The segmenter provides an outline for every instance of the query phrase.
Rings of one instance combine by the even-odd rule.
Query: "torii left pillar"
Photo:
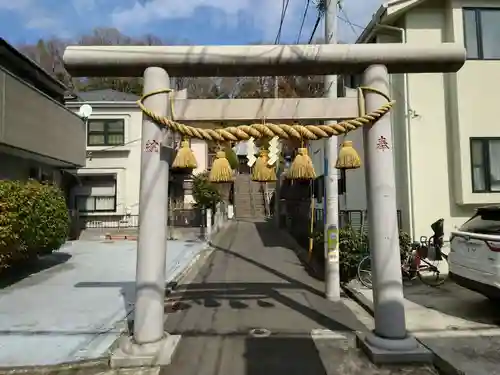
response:
[[[180,338],[164,331],[164,309],[166,273],[168,198],[169,167],[171,151],[161,145],[164,138],[164,130],[143,114],[141,141],[140,197],[139,218],[139,235],[137,248],[136,291],[133,336],[123,338],[111,359],[111,367],[134,367],[168,365]],[[164,69],[157,67],[148,67],[144,73],[144,94],[171,87],[169,76]],[[169,116],[169,94],[159,94],[145,99],[145,105],[160,116]]]

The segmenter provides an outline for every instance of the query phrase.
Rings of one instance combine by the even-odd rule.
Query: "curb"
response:
[[[341,288],[347,296],[357,303],[368,313],[373,317],[374,315],[374,310],[373,303],[361,293],[356,289],[352,287],[347,283],[348,284],[341,284]]]
[[[59,375],[63,372],[72,372],[89,370],[96,373],[100,371],[109,371],[111,368],[109,364],[110,360],[110,356],[107,355],[95,358],[79,360],[48,365],[11,366],[0,367],[0,375],[28,375],[32,374],[43,375]],[[172,280],[167,283],[167,289],[166,304],[169,295],[177,286],[190,276],[192,272],[196,271],[195,276],[214,250],[212,242],[229,227],[225,226],[218,231],[206,244]],[[112,351],[119,340],[129,330],[125,329],[122,333],[113,343],[108,349],[108,353]],[[123,236],[129,240],[134,241],[136,236]]]
[[[419,339],[416,337],[417,341],[426,348],[433,353],[433,364],[436,369],[440,374],[445,375],[465,375],[465,373],[457,368],[450,362],[439,355]],[[374,315],[374,309],[372,301],[366,297],[356,289],[347,284],[343,284],[341,287],[347,295],[357,303],[367,312],[373,317]]]
[[[233,221],[227,221],[218,231],[207,239],[205,247],[198,252],[177,276],[172,279],[169,283],[174,284],[178,284],[196,267],[198,262],[204,263],[204,262],[212,252],[215,246],[213,243],[215,239],[222,235],[225,230],[228,229],[232,222]]]
[[[215,243],[225,232],[231,224],[231,221],[225,225],[207,241],[206,245],[189,263],[180,273],[167,284],[166,304],[172,302],[171,308],[175,311],[177,302],[176,300],[171,300],[169,297],[172,292],[176,291],[179,285],[188,285],[192,283],[214,251],[218,247]],[[185,294],[181,289],[179,294],[181,297]],[[164,324],[168,319],[168,314],[166,315]]]
[[[69,373],[73,371],[78,371],[91,370],[96,372],[100,370],[104,371],[109,370],[109,358],[106,356],[92,359],[68,362],[52,365],[17,366],[11,367],[0,367],[0,375],[27,375],[31,374],[52,375],[60,374],[61,372],[65,372]]]

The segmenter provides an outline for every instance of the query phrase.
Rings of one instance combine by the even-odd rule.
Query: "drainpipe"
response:
[[[415,227],[415,217],[413,207],[414,198],[413,189],[413,177],[411,165],[411,147],[410,124],[409,88],[409,80],[408,75],[406,72],[403,78],[404,102],[405,124],[406,130],[405,134],[406,148],[406,167],[408,175],[408,182],[409,186],[408,190],[409,196],[408,208],[410,221],[409,224],[409,231],[413,239],[416,238]],[[400,37],[401,43],[405,44],[407,43],[406,30],[403,28],[387,25],[378,24],[374,27],[381,30],[387,30],[397,32]]]

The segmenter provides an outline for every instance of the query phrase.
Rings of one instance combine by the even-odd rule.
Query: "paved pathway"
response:
[[[479,375],[495,375],[500,374],[500,306],[493,304],[484,297],[460,287],[450,281],[437,288],[432,288],[416,281],[405,285],[405,303],[407,327],[426,346],[435,353],[438,366],[447,373],[454,374]],[[364,287],[357,281],[349,283],[349,288],[356,294],[361,303],[365,305],[369,310],[373,310],[373,295],[371,290]]]
[[[232,225],[192,282],[184,284],[173,297],[179,300],[180,310],[169,315],[166,322],[168,332],[183,335],[174,357],[172,365],[166,368],[165,373],[181,375],[232,375],[293,374],[336,375],[402,374],[413,375],[434,374],[434,369],[425,368],[379,368],[374,366],[355,348],[354,331],[367,329],[348,306],[352,301],[334,304],[325,300],[322,294],[323,283],[310,277],[299,262],[294,252],[288,248],[285,238],[268,223],[239,222]],[[268,333],[268,337],[258,337],[251,333],[251,329],[263,329],[262,334]]]
[[[0,289],[0,366],[48,365],[103,356],[111,345],[126,326],[126,318],[133,307],[135,284],[136,242],[120,241],[109,243],[94,241],[77,241],[66,245],[60,251],[40,260],[40,271],[9,286]],[[177,275],[205,245],[200,242],[191,242],[173,241],[168,243],[167,262],[167,279],[171,279]]]

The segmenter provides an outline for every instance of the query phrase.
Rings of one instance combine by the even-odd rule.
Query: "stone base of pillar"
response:
[[[433,360],[433,353],[417,341],[415,337],[411,336],[400,340],[394,340],[382,338],[372,333],[365,333],[357,332],[357,345],[368,357],[373,363],[378,365],[387,364],[432,364]]]
[[[165,337],[157,342],[145,344],[138,344],[134,342],[132,336],[123,337],[119,340],[118,347],[113,352],[110,359],[110,367],[115,368],[146,367],[165,366],[170,364],[181,337],[180,335],[171,335],[166,333]]]

